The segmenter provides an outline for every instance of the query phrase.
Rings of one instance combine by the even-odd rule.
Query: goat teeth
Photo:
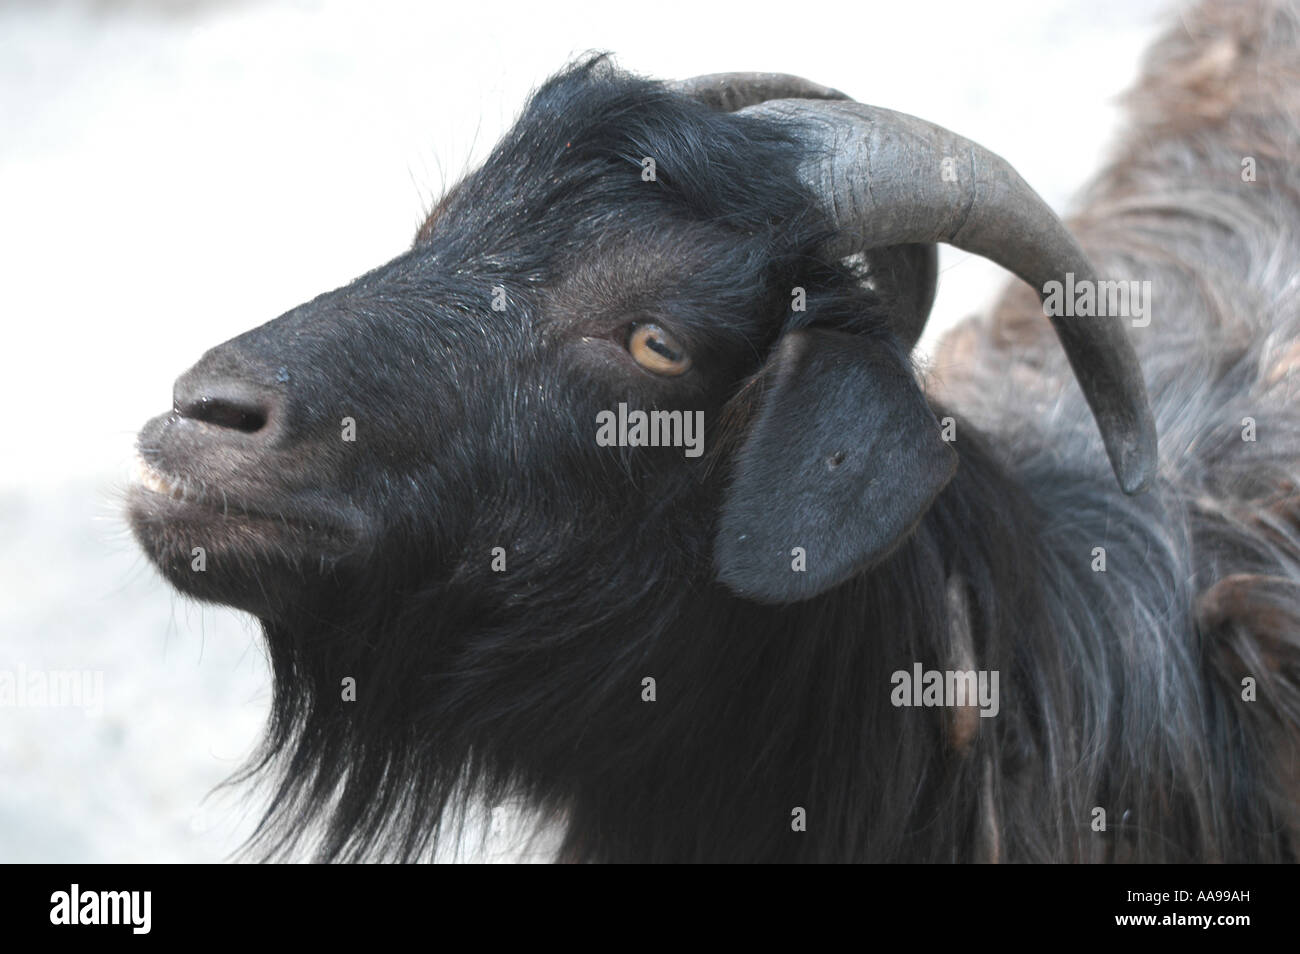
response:
[[[138,483],[152,492],[168,495],[175,493],[177,489],[156,470],[141,458],[137,457],[135,464],[135,476]]]

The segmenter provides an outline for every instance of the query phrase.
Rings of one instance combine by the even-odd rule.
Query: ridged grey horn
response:
[[[1048,206],[1005,160],[975,143],[934,124],[909,115],[847,100],[831,89],[780,74],[753,74],[752,83],[742,74],[718,74],[685,81],[677,89],[708,91],[705,102],[744,102],[743,112],[787,125],[808,144],[810,156],[799,172],[806,186],[819,198],[841,235],[827,250],[839,256],[883,247],[945,242],[985,257],[1017,274],[1043,296],[1049,281],[1097,281],[1096,272],[1072,236]],[[1157,468],[1156,431],[1139,363],[1125,330],[1116,318],[1054,316],[1049,316],[1097,423],[1118,482],[1127,494],[1148,488]],[[803,89],[825,93],[776,99],[769,92]]]

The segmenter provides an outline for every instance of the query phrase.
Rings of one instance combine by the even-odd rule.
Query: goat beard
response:
[[[969,764],[943,769],[939,723],[908,716],[888,702],[889,671],[895,667],[901,637],[860,607],[886,604],[891,574],[857,580],[838,610],[812,603],[773,608],[736,600],[712,582],[690,584],[680,567],[629,564],[595,589],[588,573],[574,569],[569,588],[551,583],[523,602],[483,598],[474,587],[440,586],[421,591],[390,611],[333,625],[265,624],[275,681],[272,716],[264,749],[240,778],[271,782],[271,805],[246,850],[267,860],[310,854],[320,860],[431,860],[485,805],[522,804],[565,829],[561,860],[752,860],[790,856],[786,824],[791,807],[845,797],[856,807],[835,825],[848,825],[848,841],[829,830],[817,853],[860,851],[871,820],[885,819],[875,844],[887,855],[907,834],[892,816],[930,801],[914,790],[915,777],[944,778],[937,799],[971,783]],[[851,765],[830,759],[822,776],[810,769],[813,750],[850,725],[865,754]],[[658,700],[643,699],[643,679],[656,678]],[[917,631],[941,632],[933,619],[916,619]],[[347,677],[355,678],[355,701],[343,701]]]
[[[648,566],[621,553],[584,558],[580,564],[534,566],[535,578],[484,573],[478,564],[441,570],[451,581],[432,584],[373,579],[365,593],[357,586],[294,616],[262,621],[274,685],[269,725],[260,750],[232,782],[270,786],[270,804],[243,854],[267,860],[309,855],[322,860],[427,859],[484,804],[523,801],[558,819],[566,812],[591,754],[574,740],[595,725],[591,738],[633,740],[645,735],[639,696],[642,674],[633,662],[654,658],[653,649],[693,595],[688,585],[666,593],[657,581],[689,577],[679,568]],[[639,550],[681,557],[704,542],[642,538]],[[393,560],[390,565],[420,565],[419,561]]]

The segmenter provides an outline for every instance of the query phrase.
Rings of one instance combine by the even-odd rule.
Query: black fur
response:
[[[817,256],[829,230],[793,174],[801,154],[780,128],[709,110],[591,57],[543,85],[490,159],[444,198],[410,251],[365,277],[212,351],[178,386],[178,397],[248,381],[271,424],[234,436],[209,411],[189,409],[151,423],[140,439],[143,457],[181,487],[179,509],[139,492],[132,515],[141,542],[178,588],[255,611],[264,622],[276,687],[267,747],[245,777],[271,774],[279,787],[255,844],[269,856],[307,851],[322,859],[427,858],[474,803],[519,799],[564,827],[564,861],[1097,860],[1290,860],[1289,799],[1277,752],[1296,727],[1295,637],[1278,671],[1214,650],[1196,599],[1230,573],[1263,570],[1276,579],[1278,612],[1300,620],[1294,533],[1271,550],[1225,527],[1207,562],[1205,533],[1174,476],[1152,494],[1128,499],[1114,487],[1094,433],[1015,425],[989,437],[959,418],[955,444],[938,441],[935,414],[922,398],[887,320],[890,302],[863,283],[860,270]],[[962,730],[953,711],[892,706],[890,674],[914,665],[1000,671],[1001,713]],[[596,413],[619,404],[705,411],[707,454],[691,461],[677,448],[596,447]],[[695,367],[680,378],[655,378],[629,361],[623,341],[635,320],[659,322],[690,350]],[[714,538],[742,526],[764,535],[766,557],[812,538],[809,573],[790,589]],[[791,472],[816,480],[819,442],[844,437],[850,454],[842,472],[880,484],[799,496]],[[816,374],[781,379],[783,345],[814,341]],[[1240,677],[1254,673],[1274,695],[1252,709],[1240,699]],[[827,418],[801,405],[848,394],[864,405]],[[209,542],[205,577],[189,572],[189,546]],[[783,445],[809,450],[790,470],[771,458]],[[248,504],[216,513],[216,489]],[[1092,572],[1092,547],[1107,548],[1108,572]],[[339,441],[341,418],[356,419],[357,441]],[[807,311],[790,310],[792,287],[807,289]],[[357,679],[357,701],[341,701],[343,678]],[[657,701],[642,701],[642,678],[656,679]],[[1107,809],[1108,831],[1091,829],[1094,808]],[[493,547],[505,548],[507,571],[493,571]],[[642,180],[645,156],[655,158],[657,181]],[[792,830],[793,809],[806,810],[807,831]],[[837,558],[816,563],[822,541]],[[235,532],[243,513],[257,533]]]

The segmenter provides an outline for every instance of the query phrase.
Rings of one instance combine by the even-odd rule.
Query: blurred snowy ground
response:
[[[799,73],[880,105],[915,113],[968,134],[1006,157],[1059,209],[1101,160],[1117,120],[1115,97],[1134,77],[1138,56],[1170,13],[1168,0],[1044,0],[705,4],[579,2],[442,4],[405,2],[9,2],[0,7],[0,310],[6,352],[0,379],[6,449],[0,471],[0,672],[101,671],[103,710],[0,706],[0,861],[200,861],[227,858],[248,831],[258,803],[244,793],[207,794],[236,768],[258,739],[270,692],[265,663],[252,622],[237,613],[196,606],[171,594],[136,553],[118,512],[136,428],[170,404],[171,381],[207,348],[357,275],[401,251],[441,188],[489,150],[535,84],[584,50],[609,49],[627,69],[668,78],[739,68]],[[933,329],[984,308],[1005,275],[992,265],[945,248]]]

